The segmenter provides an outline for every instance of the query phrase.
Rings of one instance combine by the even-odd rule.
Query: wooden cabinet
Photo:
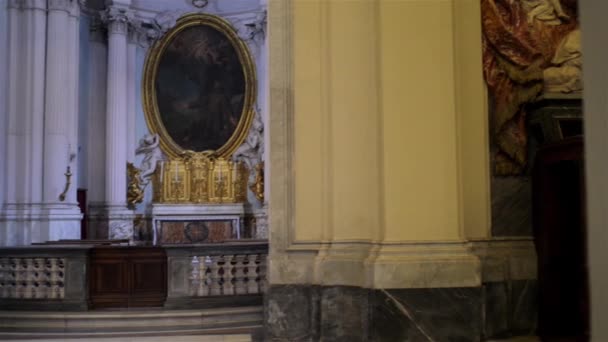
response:
[[[159,307],[163,306],[167,292],[167,262],[166,254],[163,248],[155,247],[102,246],[97,246],[91,251],[90,262],[90,276],[89,280],[90,296],[90,308],[97,308]]]

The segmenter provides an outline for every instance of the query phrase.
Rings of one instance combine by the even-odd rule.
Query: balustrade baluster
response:
[[[22,284],[23,288],[23,298],[34,298],[35,294],[33,286],[34,282],[34,260],[31,258],[23,258],[23,280]]]
[[[201,296],[209,296],[210,292],[210,273],[211,271],[210,266],[212,263],[212,259],[208,256],[204,257],[199,257],[199,266],[200,270],[199,273],[200,277],[200,281],[198,295]]]
[[[244,265],[245,255],[234,255],[235,262],[234,269],[234,286],[235,294],[245,294],[247,293],[246,289]]]
[[[258,274],[257,270],[258,262],[257,263],[258,255],[256,254],[252,254],[247,256],[247,280],[248,278],[247,285],[247,293],[254,294],[259,293],[258,281],[257,280]]]
[[[219,273],[220,271],[220,265],[218,264],[220,257],[218,256],[214,256],[210,258],[212,261],[210,267],[211,272],[210,277],[210,296],[221,295],[221,277]]]
[[[7,258],[0,258],[0,298],[7,298],[8,296],[8,286],[7,288],[8,276],[10,271],[9,266],[9,262]]]
[[[224,267],[224,273],[223,280],[224,278],[223,295],[235,295],[233,280],[234,276],[233,274],[234,268],[234,263],[235,263],[233,255],[228,255],[223,257],[225,262]]]
[[[200,282],[199,266],[199,262],[198,257],[194,256],[191,261],[191,270],[189,280],[190,280],[189,293],[192,297],[198,295],[198,291]]]
[[[267,274],[267,256],[265,255],[260,255],[259,272],[259,285],[260,293],[265,293],[267,288],[267,282],[266,278]]]

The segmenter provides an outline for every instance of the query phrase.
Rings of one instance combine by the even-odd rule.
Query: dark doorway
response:
[[[538,260],[539,306],[538,334],[542,341],[589,341],[589,312],[588,269],[586,260],[585,184],[584,180],[583,137],[577,136],[543,146],[537,153],[534,167],[533,182],[533,198],[534,235]]]

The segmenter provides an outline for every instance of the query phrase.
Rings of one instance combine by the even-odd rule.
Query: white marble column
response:
[[[88,90],[87,125],[87,200],[89,204],[88,213],[89,220],[88,225],[88,236],[91,238],[104,239],[108,238],[108,230],[105,206],[106,175],[105,170],[106,148],[106,102],[107,80],[107,47],[106,30],[98,17],[91,17],[89,37],[90,43],[90,54],[88,76],[89,85]]]
[[[136,96],[136,89],[138,86],[139,81],[136,76],[137,74],[136,66],[137,52],[141,27],[140,22],[131,22],[128,29],[127,62],[127,147],[127,161],[135,164],[135,150],[137,146],[136,119],[136,101],[138,100]]]
[[[8,71],[7,114],[6,155],[7,165],[3,174],[5,185],[4,205],[0,214],[0,245],[21,245],[40,240],[46,235],[41,226],[42,179],[44,103],[45,58],[46,52],[46,20],[47,0],[11,0],[7,2],[8,50]]]
[[[66,202],[77,202],[77,191],[81,172],[78,167],[80,163],[78,162],[79,156],[79,120],[80,72],[80,6],[80,2],[85,0],[71,0],[69,11],[68,26],[69,30],[65,33],[69,38],[68,61],[69,59],[68,88],[71,90],[68,94],[70,98],[70,105],[72,109],[71,116],[69,117],[70,129],[69,135],[71,148],[71,152],[75,159],[71,162],[72,174],[72,186],[70,190],[67,194]]]
[[[127,8],[112,5],[102,14],[108,26],[108,60],[106,106],[106,205],[108,212],[109,238],[113,239],[124,238],[133,239],[133,212],[127,209],[126,197],[127,185],[127,173],[126,169],[128,140],[127,131],[128,126],[127,67],[127,38],[128,28],[132,15]]]
[[[0,154],[6,156],[6,131],[7,113],[8,109],[6,101],[6,97],[8,89],[8,35],[9,30],[8,19],[8,6],[5,4],[0,7]],[[4,190],[6,169],[5,168],[7,163],[6,158],[0,158],[0,211],[4,204],[5,194]],[[2,238],[2,234],[0,231],[0,239]]]
[[[74,175],[77,173],[75,160],[77,145],[77,138],[74,127],[78,114],[76,102],[78,93],[78,21],[71,18],[79,14],[79,4],[77,0],[48,0],[46,72],[45,86],[44,141],[43,212],[44,217],[43,226],[44,233],[39,240],[76,239],[80,238],[80,227],[81,213],[76,201],[76,184]]]

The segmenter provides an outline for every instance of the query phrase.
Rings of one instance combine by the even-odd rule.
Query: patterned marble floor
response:
[[[252,340],[250,335],[197,335],[193,336],[169,336],[147,337],[128,337],[106,338],[94,338],[86,337],[88,338],[65,339],[41,339],[31,340],[32,341],[39,342],[77,342],[81,341],[100,342],[164,342],[168,341],[175,342],[251,342]],[[21,339],[22,340],[3,340],[6,341],[19,342],[30,341]]]

